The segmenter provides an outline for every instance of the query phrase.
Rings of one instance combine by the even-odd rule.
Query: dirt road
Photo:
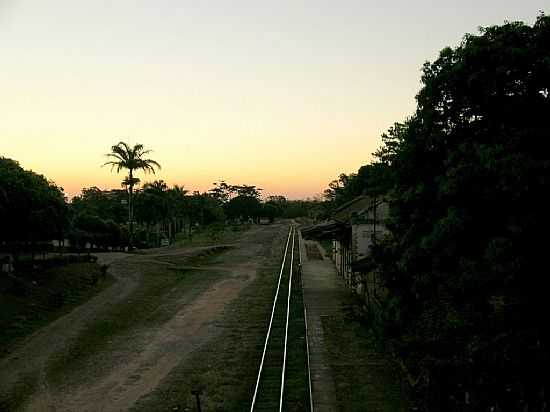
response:
[[[219,328],[215,321],[221,317],[225,306],[239,295],[240,291],[252,281],[263,262],[262,249],[268,248],[281,226],[254,227],[241,235],[239,240],[230,246],[214,247],[157,249],[141,255],[109,254],[100,257],[101,261],[110,265],[110,271],[117,280],[115,284],[76,309],[34,334],[18,349],[0,361],[0,397],[25,388],[19,410],[32,411],[126,411],[138,400],[153,391],[177,364],[182,364],[193,350],[217,336]],[[123,325],[110,332],[109,325]],[[124,314],[124,319],[116,319]]]

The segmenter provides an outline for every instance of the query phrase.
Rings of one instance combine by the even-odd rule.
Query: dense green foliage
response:
[[[252,196],[238,195],[227,202],[224,206],[224,210],[227,217],[231,219],[251,219],[256,222],[260,215],[262,210],[260,200]]]
[[[391,204],[390,237],[373,252],[389,293],[378,324],[414,376],[421,375],[427,408],[433,410],[527,410],[542,411],[545,398],[544,370],[549,366],[548,331],[541,318],[547,309],[545,295],[546,268],[544,236],[550,228],[548,192],[550,188],[550,18],[541,15],[533,27],[517,22],[482,29],[480,35],[467,35],[458,47],[443,49],[435,63],[425,63],[416,113],[405,122],[395,125],[383,138],[384,144],[376,154],[377,162],[387,170],[380,186],[389,189]],[[342,202],[370,187],[360,174],[331,187],[327,194]]]
[[[128,220],[127,200],[128,196],[125,190],[115,190],[107,192],[103,191],[96,187],[83,188],[80,195],[73,197],[71,204],[71,208],[73,215],[88,214],[97,216],[104,220],[112,220],[120,224],[124,223]]]
[[[39,241],[55,239],[60,239],[64,236],[68,223],[68,210],[62,190],[43,176],[23,169],[13,160],[0,157],[0,220],[1,224],[0,237],[0,242],[4,244],[6,248],[11,249],[16,253],[20,248],[15,245],[33,244]]]
[[[341,205],[361,195],[378,195],[386,193],[391,187],[392,183],[390,166],[384,162],[376,162],[361,167],[357,173],[347,175],[342,174],[336,179],[329,183],[329,187],[324,192],[325,199],[329,201],[333,208]]]

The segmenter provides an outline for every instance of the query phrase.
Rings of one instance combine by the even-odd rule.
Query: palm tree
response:
[[[157,180],[147,183],[143,186],[143,195],[150,195],[154,200],[152,209],[156,210],[157,223],[162,224],[165,230],[167,227],[169,241],[173,241],[177,232],[182,225],[182,221],[185,217],[186,213],[186,194],[189,192],[182,186],[175,185],[171,188],[162,180]]]
[[[176,232],[178,234],[185,225],[185,219],[188,215],[187,204],[187,196],[188,191],[181,185],[174,185],[169,191],[170,199],[170,203],[172,208],[172,212],[173,230],[172,235],[175,239]]]
[[[145,150],[142,144],[137,144],[132,147],[126,143],[122,141],[111,147],[111,152],[105,155],[111,159],[102,166],[111,165],[111,172],[115,167],[118,174],[123,169],[128,170],[128,174],[123,181],[123,185],[128,186],[129,235],[129,247],[132,248],[133,238],[133,189],[135,184],[140,180],[134,177],[134,172],[140,170],[146,173],[151,173],[155,174],[155,169],[161,169],[160,163],[144,157],[152,151]]]

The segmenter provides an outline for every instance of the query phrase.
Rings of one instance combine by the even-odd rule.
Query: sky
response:
[[[369,161],[381,142],[380,136],[395,122],[403,120],[415,110],[415,96],[420,87],[420,70],[424,62],[434,60],[444,46],[457,46],[465,33],[477,33],[478,27],[520,20],[532,25],[539,11],[550,12],[549,0],[385,0],[283,0],[271,1],[249,0],[107,0],[0,0],[0,155],[17,160],[25,168],[43,174],[63,187],[68,197],[78,194],[82,187],[118,188],[123,177],[101,166],[110,147],[120,141],[143,144],[163,167],[154,177],[139,175],[143,182],[156,178],[194,190],[206,190],[221,178],[233,184],[254,184],[264,189],[264,194],[282,194],[292,199],[312,197],[322,192],[338,174],[354,172]]]

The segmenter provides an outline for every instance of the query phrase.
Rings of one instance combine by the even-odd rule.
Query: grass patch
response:
[[[288,341],[287,367],[284,400],[285,410],[290,411],[305,411],[309,410],[309,380],[307,368],[307,353],[305,333],[305,325],[303,299],[303,291],[301,285],[301,273],[296,272],[293,278],[293,284],[291,302]]]
[[[361,324],[349,309],[347,315],[342,318],[330,317],[323,317],[322,323],[325,339],[330,358],[330,363],[336,386],[336,392],[339,409],[345,411],[357,411],[402,412],[409,411],[408,389],[401,377],[399,370],[389,356],[382,351],[371,332]]]
[[[94,263],[75,263],[39,272],[31,276],[0,276],[0,299],[1,303],[0,318],[0,344],[5,354],[11,350],[24,338],[28,336],[41,327],[53,321],[89,299],[103,289],[113,283],[113,278],[108,275],[102,275],[100,266]]]
[[[14,386],[8,394],[1,394],[0,399],[0,411],[14,411],[20,408],[34,391],[38,384],[38,375],[34,374],[29,374],[22,377]]]
[[[242,233],[247,231],[251,228],[251,224],[230,225],[216,224],[212,224],[194,233],[190,236],[182,233],[176,235],[176,241],[174,244],[175,247],[188,246],[203,246],[210,245],[214,243],[234,243],[241,237]]]

